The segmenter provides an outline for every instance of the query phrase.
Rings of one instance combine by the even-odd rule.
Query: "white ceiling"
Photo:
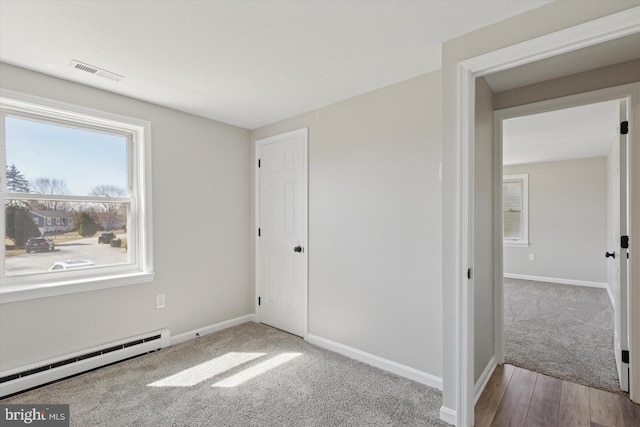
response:
[[[614,141],[618,140],[620,115],[619,102],[615,100],[514,118],[503,121],[503,165],[511,165],[607,156]]]
[[[515,0],[331,1],[41,1],[0,0],[0,61],[250,129],[272,123],[440,68],[442,42],[545,4],[550,0]],[[125,76],[119,83],[68,67],[73,59]]]

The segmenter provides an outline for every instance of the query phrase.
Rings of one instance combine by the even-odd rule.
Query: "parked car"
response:
[[[111,243],[112,240],[116,238],[116,235],[113,233],[111,232],[101,233],[98,239],[98,244],[103,243],[107,244]]]
[[[55,248],[55,244],[50,238],[46,237],[37,237],[35,238],[31,238],[26,242],[25,247],[26,253],[48,251],[53,251]]]
[[[66,260],[68,261],[55,262],[49,269],[49,271],[55,271],[72,269],[90,267],[96,265],[92,261],[86,260]]]

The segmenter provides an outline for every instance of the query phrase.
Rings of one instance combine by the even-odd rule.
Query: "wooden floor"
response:
[[[634,403],[626,396],[611,393],[554,378],[508,365],[498,366],[489,381],[475,408],[476,427],[493,426],[557,426],[561,427],[580,426],[594,427],[607,426],[621,427],[626,426],[640,427],[640,405]]]

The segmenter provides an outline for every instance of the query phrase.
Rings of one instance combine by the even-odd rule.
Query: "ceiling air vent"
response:
[[[76,60],[72,60],[69,66],[79,70],[87,72],[91,74],[106,78],[115,81],[119,81],[125,77],[123,76],[85,63]]]

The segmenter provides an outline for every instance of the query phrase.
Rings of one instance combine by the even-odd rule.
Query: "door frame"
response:
[[[561,109],[609,101],[626,101],[629,118],[634,116],[634,102],[637,106],[640,93],[640,82],[634,83],[577,94],[503,109],[494,111],[494,212],[501,213],[503,166],[503,146],[502,123],[505,120],[535,114],[556,111]],[[504,364],[504,312],[503,277],[504,273],[503,260],[502,222],[501,215],[497,214],[494,219],[496,225],[494,236],[494,267],[496,272],[494,286],[494,338],[494,356],[497,364]],[[627,176],[631,175],[633,168],[632,163],[628,162]],[[630,185],[626,194],[630,194],[631,183]],[[619,138],[615,138],[616,144]]]
[[[268,137],[257,139],[254,144],[254,164],[253,162],[254,177],[254,263],[253,267],[254,271],[254,313],[256,313],[256,321],[261,322],[258,300],[259,264],[260,266],[259,241],[258,229],[260,226],[260,175],[258,170],[259,164],[259,147],[265,145],[297,137],[303,137],[303,193],[302,198],[303,202],[302,233],[303,231],[302,244],[304,251],[299,255],[303,257],[304,283],[302,287],[303,293],[303,338],[306,339],[308,335],[308,256],[309,252],[308,229],[308,127],[303,128]]]
[[[474,425],[474,313],[473,306],[474,296],[472,275],[465,274],[474,261],[473,212],[474,208],[473,191],[473,173],[475,117],[475,82],[476,78],[609,41],[640,32],[640,7],[636,7],[591,21],[462,61],[457,64],[456,89],[456,153],[456,202],[455,265],[457,273],[455,277],[455,364],[456,424],[461,427]],[[640,369],[632,369],[640,365],[640,353],[630,341],[632,387],[630,391],[632,400],[640,400]],[[630,304],[640,304],[640,290],[630,296]],[[640,313],[632,313],[631,324],[640,324]],[[633,277],[639,266],[634,265],[630,275],[630,289],[634,288]],[[636,200],[630,200],[630,209],[640,210],[640,203]],[[638,155],[630,152],[630,163],[638,160]],[[639,331],[631,330],[630,334],[639,335]],[[634,226],[632,222],[629,233],[633,233]],[[638,176],[633,175],[631,181]]]

